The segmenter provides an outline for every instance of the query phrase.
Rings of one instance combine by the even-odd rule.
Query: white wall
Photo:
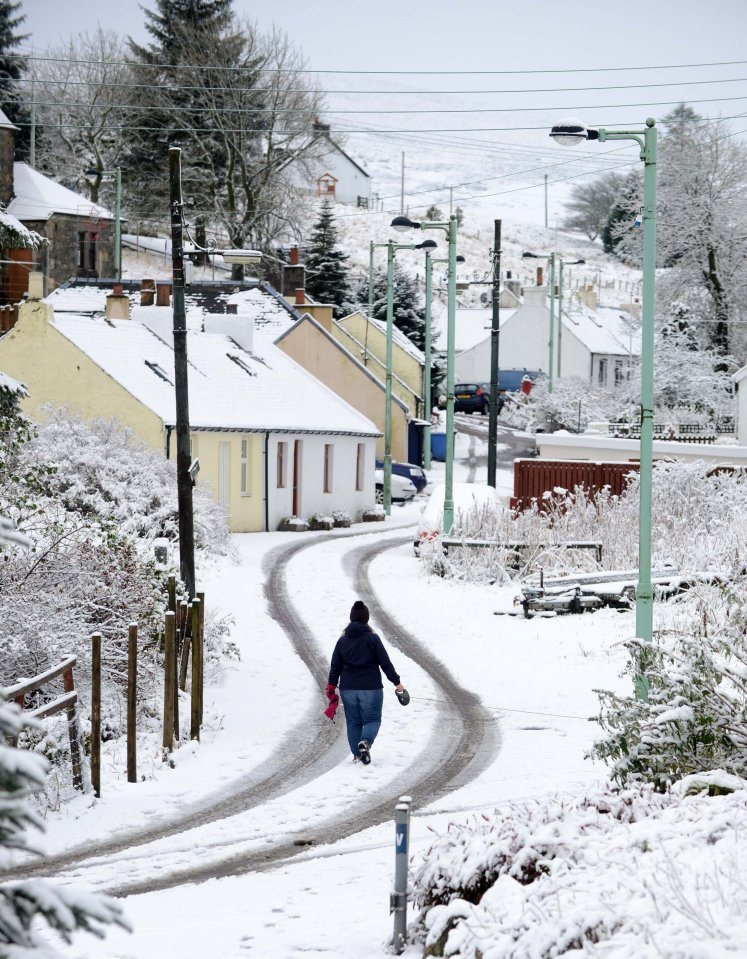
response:
[[[640,442],[634,439],[619,439],[590,434],[537,434],[536,438],[540,459],[579,460],[598,462],[640,462]],[[747,465],[747,447],[716,444],[706,444],[653,441],[653,459],[673,459],[685,461],[700,461],[741,465]]]
[[[301,449],[300,490],[297,514],[303,518],[308,518],[315,513],[330,515],[334,509],[347,511],[356,522],[361,510],[375,504],[375,439],[366,437],[298,434],[271,434],[268,445],[267,481],[268,495],[268,527],[270,531],[276,530],[280,519],[293,514],[293,457],[295,440],[299,440]],[[331,492],[324,493],[324,446],[328,443],[333,446]],[[285,484],[281,489],[277,485],[278,444],[282,442],[286,442]],[[355,491],[357,451],[359,442],[364,445],[363,490]]]
[[[742,370],[735,376],[736,426],[736,434],[737,442],[741,445],[747,445],[747,378],[741,378]]]

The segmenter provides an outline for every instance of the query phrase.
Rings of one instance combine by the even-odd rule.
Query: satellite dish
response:
[[[480,295],[480,300],[481,304],[486,305],[488,304],[489,298],[488,293],[483,291]]]

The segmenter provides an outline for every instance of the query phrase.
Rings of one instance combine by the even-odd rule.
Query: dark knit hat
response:
[[[369,620],[369,611],[365,604],[361,600],[356,600],[353,605],[350,612],[350,621],[366,624]]]

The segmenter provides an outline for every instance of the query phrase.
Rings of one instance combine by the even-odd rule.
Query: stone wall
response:
[[[78,268],[79,233],[83,232],[99,234],[96,243],[95,270],[94,274],[98,277],[114,277],[114,265],[113,224],[109,221],[94,223],[88,218],[59,214],[54,214],[48,221],[26,222],[28,228],[37,232],[49,240],[49,244],[37,251],[36,257],[39,267],[48,277],[48,292],[76,276],[92,276],[91,271]]]

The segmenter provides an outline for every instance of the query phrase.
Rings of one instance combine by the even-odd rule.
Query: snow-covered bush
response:
[[[687,789],[660,795],[645,786],[624,789],[598,786],[579,798],[554,796],[529,804],[512,803],[460,825],[454,824],[414,858],[414,902],[419,911],[409,931],[411,941],[425,943],[425,956],[450,956],[462,959],[553,959],[560,956],[634,956],[638,959],[658,959],[662,956],[706,957],[718,942],[719,954],[741,954],[747,929],[747,900],[740,862],[747,851],[747,782],[731,780],[723,774],[714,778],[736,792],[721,796],[687,795]]]
[[[0,956],[13,959],[55,959],[60,955],[40,932],[43,922],[69,944],[75,931],[84,930],[103,938],[102,927],[113,923],[129,930],[121,905],[114,900],[97,894],[81,893],[70,887],[50,884],[38,879],[4,882],[0,887]],[[41,821],[28,807],[27,799],[45,783],[46,763],[42,757],[22,751],[9,745],[0,745],[0,868],[4,871],[12,867],[14,851],[40,852],[27,840],[26,831],[29,827],[43,829]],[[3,703],[0,707],[0,738],[17,738],[27,724],[16,705]]]
[[[600,690],[601,709],[599,723],[607,735],[595,743],[591,755],[608,763],[613,778],[621,783],[645,781],[662,790],[684,776],[716,768],[747,779],[747,582],[743,579],[731,586],[700,586],[682,602],[687,612],[679,617],[673,628],[658,631],[650,644],[635,639],[628,644],[631,655],[625,671],[633,677],[645,676],[648,684],[648,702]]]
[[[116,522],[121,534],[146,541],[147,549],[155,538],[161,536],[178,542],[178,506],[175,462],[147,446],[129,430],[113,420],[96,419],[90,423],[63,408],[46,410],[47,418],[38,428],[35,440],[27,447],[24,458],[30,463],[42,463],[57,468],[48,481],[49,495],[63,503],[68,510],[84,515],[92,514]],[[215,554],[224,554],[228,551],[229,534],[224,513],[207,488],[198,483],[193,492],[194,510],[195,548]]]
[[[637,564],[639,497],[639,478],[632,472],[625,492],[616,497],[606,488],[591,494],[578,487],[575,491],[557,489],[542,503],[518,512],[493,512],[486,514],[476,510],[457,515],[453,536],[481,538],[499,543],[516,542],[523,544],[518,573],[540,566],[546,569],[587,568],[593,561],[588,552],[563,550],[561,543],[571,541],[598,541],[603,545],[602,567],[606,569],[634,568]],[[682,571],[708,571],[730,577],[739,574],[744,565],[745,544],[747,540],[747,477],[742,471],[711,473],[712,468],[702,463],[658,462],[653,469],[652,550],[654,565],[672,564]],[[497,549],[451,549],[445,559],[436,538],[427,559],[433,573],[476,581],[502,581],[517,574],[516,552]]]

